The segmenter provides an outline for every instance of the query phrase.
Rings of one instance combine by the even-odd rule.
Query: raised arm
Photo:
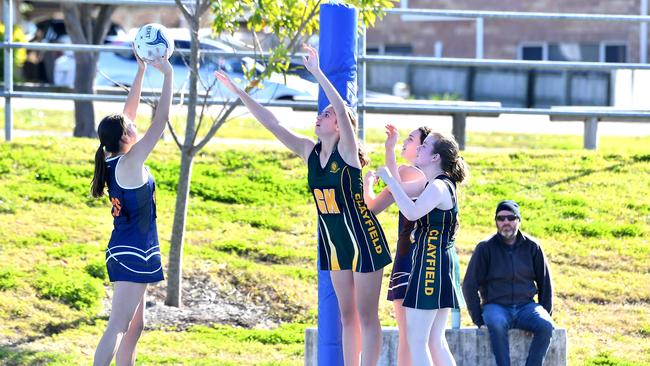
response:
[[[261,105],[249,95],[234,84],[227,74],[217,70],[215,73],[216,78],[228,89],[240,98],[243,103],[255,118],[281,142],[288,148],[306,161],[315,145],[314,141],[305,136],[295,133],[281,124],[273,114],[266,108]]]
[[[353,166],[361,169],[361,165],[358,155],[358,144],[356,138],[356,132],[346,108],[345,102],[338,92],[324,74],[320,68],[318,55],[315,49],[305,45],[304,47],[309,56],[303,57],[303,61],[306,68],[316,79],[323,90],[334,110],[340,132],[339,151],[347,162]]]
[[[397,205],[404,216],[410,221],[414,221],[422,217],[438,206],[449,193],[442,181],[436,180],[427,185],[414,203],[408,194],[390,173],[386,167],[382,167],[378,169],[377,174],[388,186]]]
[[[146,70],[146,64],[137,54],[134,49],[134,54],[138,65],[138,69],[135,76],[133,81],[124,106],[123,113],[130,121],[135,121],[137,115],[137,111],[140,101],[142,85],[143,81],[143,77]]]
[[[388,169],[396,180],[401,183],[402,181],[401,177],[398,170],[395,153],[395,148],[399,135],[397,128],[391,124],[386,124],[386,133],[387,135],[385,143],[385,164]]]
[[[144,135],[131,149],[125,156],[125,160],[130,166],[135,167],[143,164],[157,143],[159,141],[168,121],[172,95],[173,81],[173,68],[166,58],[163,56],[150,65],[160,71],[164,76],[164,80],[161,95],[151,125]]]

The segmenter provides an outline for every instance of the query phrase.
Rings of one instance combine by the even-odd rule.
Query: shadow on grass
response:
[[[561,184],[568,183],[572,182],[576,180],[596,173],[605,172],[610,172],[626,166],[642,163],[649,162],[650,160],[650,154],[640,154],[632,156],[630,159],[627,159],[619,163],[600,169],[587,169],[579,173],[556,181],[550,182],[546,185],[549,187],[553,187]]]
[[[81,325],[87,325],[94,326],[97,320],[106,320],[109,318],[105,316],[95,316],[88,318],[81,318],[71,321],[58,323],[50,322],[43,327],[41,334],[35,336],[31,336],[20,339],[8,344],[8,349],[10,349],[39,340],[44,339],[63,332],[69,329],[73,329],[77,328]],[[3,351],[6,349],[0,347],[0,360],[3,360]]]

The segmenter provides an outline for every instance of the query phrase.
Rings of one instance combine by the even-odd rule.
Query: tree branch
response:
[[[88,44],[88,42],[81,26],[81,22],[78,5],[73,4],[69,3],[62,3],[61,7],[64,17],[65,26],[67,31],[70,36],[73,43],[80,44]]]
[[[177,146],[178,146],[179,150],[182,150],[182,146],[179,140],[169,119],[168,118],[167,123],[168,127],[173,138]]]
[[[226,120],[229,115],[233,112],[235,108],[241,104],[241,99],[238,98],[237,100],[233,101],[223,114],[211,127],[209,131],[199,144],[195,146],[195,151],[200,151],[210,140]]]
[[[97,17],[96,22],[94,29],[94,33],[92,39],[92,43],[98,45],[103,43],[109,30],[111,22],[111,17],[116,7],[112,5],[100,5],[99,8],[100,8],[99,13]]]
[[[215,78],[211,85],[207,88],[203,101],[201,111],[199,116],[199,120],[194,137],[193,137],[191,145],[193,146],[199,133],[204,118],[205,112],[207,105],[207,100],[211,94],[211,91],[215,84],[216,86],[217,79]]]
[[[83,5],[79,5],[80,13],[80,18],[82,30],[87,41],[90,45],[92,42],[92,31],[93,27],[92,22],[92,9],[93,5],[81,4]]]
[[[188,23],[191,23],[192,17],[192,15],[187,8],[181,1],[182,0],[175,0],[175,2],[177,6]]]
[[[210,4],[210,1],[208,0],[203,0],[198,10],[197,9],[198,15],[199,17],[203,15],[208,9]]]
[[[302,31],[313,17],[314,17],[317,10],[322,0],[318,0],[312,9],[308,17],[303,19],[303,21],[296,32],[295,36],[293,37],[292,38],[287,48],[289,52],[293,52],[291,51],[295,46],[295,42],[299,39],[301,39],[300,35]]]

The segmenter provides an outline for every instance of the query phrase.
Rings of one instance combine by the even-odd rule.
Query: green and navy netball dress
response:
[[[412,259],[415,246],[411,238],[415,225],[415,221],[409,221],[400,210],[398,222],[398,238],[396,251],[388,289],[387,299],[391,301],[400,299],[404,299],[408,282],[412,267]]]
[[[413,265],[403,304],[406,307],[420,309],[431,309],[452,308],[457,309],[464,305],[460,284],[460,274],[458,257],[454,246],[458,219],[458,208],[455,190],[455,184],[447,175],[441,175],[435,178],[443,181],[449,190],[454,206],[449,210],[442,210],[435,208],[426,215],[417,220],[414,236],[416,248],[413,254]]]
[[[363,198],[363,183],[360,169],[348,165],[342,158],[335,147],[325,167],[321,168],[319,156],[321,149],[321,143],[317,143],[308,159],[308,183],[313,195],[318,213],[320,270],[351,270],[355,272],[373,272],[381,269],[391,262],[391,257],[382,228],[375,216],[367,207]]]
[[[156,222],[155,183],[147,168],[147,182],[137,187],[126,187],[120,184],[116,175],[117,167],[123,155],[107,159],[108,192],[112,205],[112,215],[114,219],[114,228],[111,235],[106,252],[106,263],[110,281],[125,281],[143,283],[151,283],[160,281],[164,279],[161,263],[161,258],[158,240]]]

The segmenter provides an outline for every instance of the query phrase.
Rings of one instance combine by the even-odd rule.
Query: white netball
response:
[[[141,27],[137,33],[134,41],[135,51],[140,58],[146,62],[149,63],[155,59],[164,56],[168,59],[174,51],[174,41],[169,32],[163,25],[155,23],[151,23]]]

